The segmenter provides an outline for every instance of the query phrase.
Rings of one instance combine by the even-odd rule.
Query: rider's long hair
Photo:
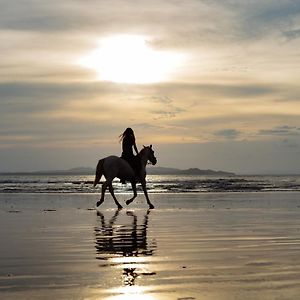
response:
[[[128,138],[132,139],[133,142],[135,139],[134,130],[133,132],[132,128],[127,128],[119,137],[119,141],[121,142],[125,139],[123,138]]]

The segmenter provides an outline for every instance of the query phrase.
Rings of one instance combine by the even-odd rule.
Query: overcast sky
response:
[[[128,1],[24,0],[0,1],[0,171],[23,171],[70,168],[80,166],[95,166],[98,159],[111,154],[119,155],[122,150],[117,137],[127,126],[135,130],[138,147],[152,143],[160,166],[224,170],[242,173],[300,173],[300,1],[276,0],[218,0]],[[78,62],[96,51],[104,40],[117,36],[132,36],[143,37],[149,51],[179,56],[183,58],[164,79],[145,83],[122,83],[101,78],[101,67],[87,68]],[[162,63],[157,63],[152,69],[159,71]],[[119,47],[120,56],[125,51],[126,45]]]

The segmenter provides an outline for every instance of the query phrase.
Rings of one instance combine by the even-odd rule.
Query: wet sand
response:
[[[214,194],[154,194],[150,195],[156,208],[148,211],[143,196],[139,195],[137,202],[119,211],[115,208],[112,200],[108,197],[98,213],[93,208],[98,195],[69,194],[0,194],[0,299],[136,299],[143,300],[166,299],[186,300],[199,299],[298,299],[300,294],[300,193],[218,193]],[[122,204],[129,195],[117,195]]]

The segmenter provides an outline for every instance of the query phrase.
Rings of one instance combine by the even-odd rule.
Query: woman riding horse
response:
[[[138,150],[136,145],[134,132],[131,128],[127,128],[120,136],[120,143],[122,140],[122,153],[121,158],[127,161],[129,164],[133,169],[137,177],[139,177],[140,170],[141,168],[141,164],[140,160],[138,156]],[[134,155],[133,150],[134,149],[137,155]],[[125,184],[125,182],[122,178],[121,182]]]
[[[96,204],[97,208],[104,202],[104,198],[106,189],[108,187],[111,195],[119,209],[123,208],[122,207],[116,198],[114,194],[114,190],[112,184],[114,178],[125,179],[131,183],[132,189],[134,193],[133,197],[126,201],[127,206],[137,197],[136,184],[136,176],[133,170],[127,162],[123,159],[116,156],[112,155],[105,158],[99,160],[97,165],[94,183],[94,188],[100,181],[103,174],[106,180],[103,182],[101,196],[100,200]],[[141,167],[139,175],[139,180],[141,183],[143,191],[150,209],[155,207],[150,201],[148,195],[146,185],[146,166],[148,162],[154,165],[158,162],[155,156],[151,145],[149,146],[144,146],[142,150],[139,152],[140,164]]]

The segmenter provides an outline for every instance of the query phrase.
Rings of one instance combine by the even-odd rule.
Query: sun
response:
[[[131,35],[120,35],[116,36],[112,36],[102,39],[98,48],[92,52],[83,57],[79,61],[80,65],[95,70],[100,80],[122,83],[134,83],[138,84],[159,82],[168,80],[169,78],[182,63],[184,58],[182,54],[164,51],[159,51],[151,48],[147,38],[143,36]]]

